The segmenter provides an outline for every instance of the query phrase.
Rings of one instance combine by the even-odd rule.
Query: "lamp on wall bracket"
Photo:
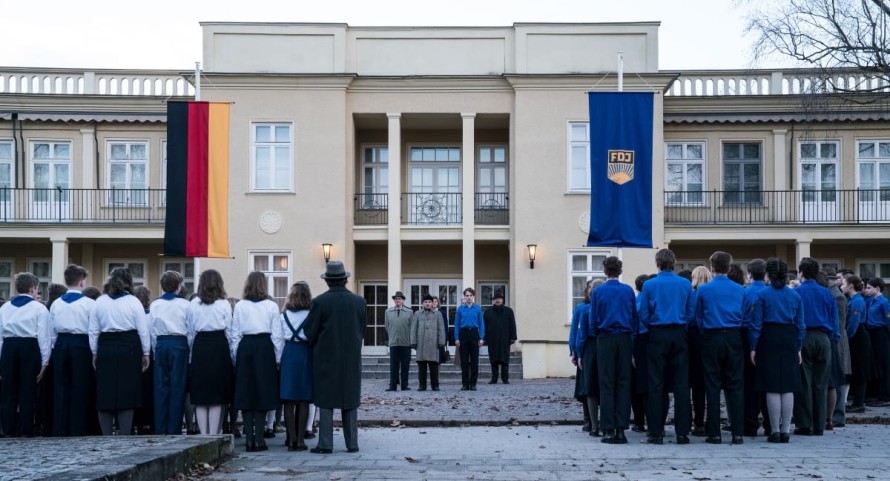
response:
[[[528,244],[527,246],[530,265],[530,269],[534,269],[534,264],[536,256],[537,244]]]
[[[331,254],[331,250],[332,244],[328,243],[324,243],[322,244],[323,250],[323,254],[325,262],[326,263],[330,262]]]

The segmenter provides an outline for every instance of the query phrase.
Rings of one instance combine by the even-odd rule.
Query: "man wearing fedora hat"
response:
[[[361,352],[367,319],[366,304],[363,298],[348,291],[345,286],[350,275],[340,261],[330,261],[322,277],[330,289],[312,301],[310,311],[304,323],[304,331],[313,350],[313,384],[314,403],[319,409],[319,439],[317,447],[310,450],[315,453],[331,454],[333,447],[333,409],[341,409],[343,432],[347,449],[350,453],[359,452],[357,437],[357,409],[360,404],[362,367]]]
[[[496,384],[498,380],[498,372],[500,368],[500,378],[504,384],[509,384],[509,371],[510,347],[517,339],[515,316],[513,310],[504,304],[505,297],[503,291],[496,291],[492,299],[493,305],[484,311],[483,317],[489,354],[492,376],[489,384]]]
[[[394,305],[385,311],[385,330],[387,334],[390,357],[390,382],[387,391],[395,391],[399,383],[402,390],[410,390],[408,383],[409,370],[411,357],[410,336],[410,324],[414,312],[404,306],[405,295],[401,291],[397,291],[392,297]]]

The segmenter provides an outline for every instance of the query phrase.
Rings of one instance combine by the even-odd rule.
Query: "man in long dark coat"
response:
[[[350,273],[345,271],[342,261],[330,261],[322,277],[330,289],[313,300],[305,325],[304,330],[313,349],[313,374],[314,404],[320,408],[319,421],[319,439],[317,447],[312,449],[313,453],[331,453],[333,448],[333,409],[341,409],[345,444],[350,453],[358,452],[357,431],[357,409],[360,405],[361,383],[361,352],[366,322],[366,303],[363,298],[348,291],[345,286]]]
[[[509,384],[509,369],[510,347],[517,339],[515,317],[512,309],[504,305],[504,293],[499,291],[494,294],[493,305],[484,312],[483,319],[485,324],[486,340],[488,345],[492,374],[489,384],[496,384],[498,379],[498,372],[500,367],[500,376],[504,384]]]

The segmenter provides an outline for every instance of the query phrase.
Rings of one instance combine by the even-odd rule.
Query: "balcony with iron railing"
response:
[[[890,189],[820,190],[797,190],[767,191],[754,190],[744,191],[664,191],[665,210],[664,225],[699,225],[703,226],[724,225],[788,225],[811,224],[838,225],[890,224]]]
[[[56,187],[54,188],[0,188],[0,225],[21,224],[137,225],[142,224],[164,225],[166,210],[166,189],[80,189]]]
[[[401,194],[401,223],[405,225],[421,225],[434,226],[461,225],[463,221],[462,217],[462,193],[425,193],[410,192]],[[361,226],[386,225],[388,221],[388,193],[361,193],[354,196],[354,225]],[[479,225],[509,225],[509,197],[507,193],[476,193],[474,222]]]

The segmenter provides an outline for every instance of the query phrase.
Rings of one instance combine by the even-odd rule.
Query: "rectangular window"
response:
[[[508,283],[504,281],[502,282],[480,282],[478,292],[479,295],[477,301],[481,306],[486,307],[493,304],[493,297],[495,293],[500,292],[505,296],[504,304],[509,304],[507,297],[508,295]]]
[[[362,294],[367,304],[367,325],[364,337],[364,346],[385,346],[387,339],[385,331],[385,312],[388,306],[389,299],[387,285],[386,283],[361,283]]]
[[[729,204],[745,203],[752,204],[761,204],[761,167],[762,151],[760,143],[744,143],[728,142],[723,144],[724,190],[724,203]]]
[[[182,287],[189,294],[195,293],[196,279],[193,260],[164,260],[162,263],[162,272],[171,271],[179,272],[183,277],[183,282]]]
[[[107,141],[108,179],[109,188],[113,190],[110,195],[111,202],[115,204],[136,205],[145,205],[147,201],[148,178],[147,174],[148,164],[148,141]]]
[[[50,202],[68,203],[70,194],[72,150],[70,141],[32,141],[30,145],[31,163],[31,184],[34,189],[33,196],[35,202]]]
[[[799,144],[800,166],[800,183],[802,191],[802,200],[806,203],[813,203],[819,205],[819,213],[824,214],[824,211],[832,211],[827,206],[833,206],[836,200],[839,177],[838,172],[839,160],[839,141],[806,141]],[[816,220],[826,220],[824,215],[818,215]]]
[[[700,205],[704,203],[704,176],[706,157],[705,142],[668,142],[665,147],[665,189],[668,193],[666,201],[668,204],[685,205]]]
[[[286,192],[293,191],[293,129],[291,123],[253,123],[252,128],[252,138],[253,148],[252,191],[269,191]]]
[[[51,259],[28,259],[29,272],[37,276],[39,281],[38,290],[42,300],[46,301],[48,298],[48,287],[51,282],[52,270]]]
[[[890,282],[890,260],[882,259],[878,259],[876,260],[858,260],[857,263],[859,277],[864,280],[876,277],[880,277],[886,282]]]
[[[590,192],[590,173],[589,169],[590,161],[590,145],[589,122],[569,122],[568,127],[568,144],[569,188],[569,192]]]
[[[6,203],[11,201],[12,193],[7,189],[12,189],[14,185],[15,174],[13,158],[13,142],[5,140],[0,140],[0,202]],[[1,211],[0,217],[3,217]]]
[[[147,261],[143,259],[139,260],[123,259],[105,259],[105,273],[106,277],[110,274],[112,270],[119,267],[128,268],[133,279],[133,287],[142,286],[146,284],[147,267]],[[154,293],[156,298],[159,293],[158,293]]]
[[[289,290],[291,283],[291,253],[277,252],[264,252],[260,253],[249,253],[250,263],[249,270],[262,272],[266,275],[268,283],[268,293],[277,304],[283,309]]]
[[[858,174],[858,183],[860,202],[874,203],[870,205],[861,205],[860,208],[870,220],[881,220],[873,214],[888,214],[887,205],[880,204],[890,202],[890,140],[866,140],[858,142],[857,156]],[[883,220],[888,220],[887,216],[883,215]]]
[[[0,259],[0,298],[7,299],[11,299],[13,291],[14,261],[13,259]]]
[[[603,268],[603,263],[609,253],[600,251],[596,252],[574,251],[568,252],[569,288],[569,294],[568,305],[571,307],[568,313],[568,319],[570,320],[576,306],[583,301],[587,281],[594,279],[605,279],[605,274]]]

